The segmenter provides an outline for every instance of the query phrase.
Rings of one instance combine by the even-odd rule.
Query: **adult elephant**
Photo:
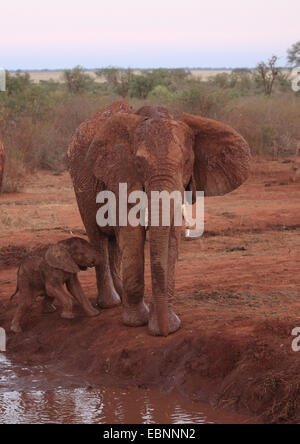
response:
[[[139,326],[148,324],[150,334],[166,336],[178,330],[182,324],[171,306],[174,294],[175,271],[181,235],[181,227],[175,227],[173,214],[171,209],[171,227],[152,226],[150,221],[150,255],[152,279],[152,300],[149,310],[144,301],[144,260],[145,228],[138,226],[100,228],[96,222],[96,214],[100,206],[96,202],[96,196],[100,191],[107,190],[114,192],[118,201],[119,183],[128,183],[128,194],[135,190],[146,191],[150,199],[151,191],[179,191],[183,193],[185,189],[204,191],[206,196],[213,196],[226,194],[240,186],[248,177],[250,158],[250,151],[247,143],[236,131],[220,122],[201,117],[184,114],[181,120],[175,120],[165,108],[145,107],[135,113],[125,102],[116,102],[80,125],[68,150],[69,167],[80,211],[90,242],[101,251],[102,263],[96,268],[98,291],[98,306],[106,308],[119,304],[121,294],[123,305],[123,322],[129,326]],[[123,284],[120,279],[120,265],[122,260]]]
[[[0,140],[0,193],[1,191],[3,180],[4,170],[5,156],[3,144],[2,144]]]

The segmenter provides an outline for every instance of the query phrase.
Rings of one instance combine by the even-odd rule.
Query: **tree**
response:
[[[134,75],[132,70],[129,68],[126,70],[121,70],[119,73],[118,84],[116,88],[116,91],[121,97],[126,98],[128,95],[132,80]]]
[[[146,75],[134,75],[133,79],[131,83],[130,94],[131,97],[133,97],[141,99],[145,99],[154,87],[155,86],[153,80],[153,79],[150,75],[144,74]]]
[[[264,62],[259,63],[257,67],[257,70],[261,77],[263,82],[265,94],[266,95],[270,96],[272,93],[273,88],[276,77],[279,75],[280,71],[276,66],[277,60],[278,62],[278,57],[274,55],[269,60],[267,64]]]
[[[288,52],[288,61],[289,65],[296,66],[300,66],[300,41],[299,41],[293,45],[292,46],[287,52]]]
[[[118,75],[119,71],[117,68],[113,67],[106,67],[108,68],[99,69],[96,71],[96,75],[100,78],[104,78],[107,83],[114,89],[118,86]]]
[[[120,70],[116,68],[112,67],[108,67],[108,68],[97,70],[96,75],[99,77],[104,77],[107,83],[112,87],[113,91],[125,99],[127,97],[130,89],[132,80],[134,75],[132,70],[129,68],[125,70]]]
[[[166,88],[169,92],[173,93],[177,91],[184,86],[190,74],[190,72],[184,69],[170,69],[158,68],[160,69],[146,70],[142,71],[140,75],[135,75],[132,80],[132,84],[130,90],[131,97],[135,97],[145,99],[153,89],[159,86]]]
[[[36,84],[31,81],[29,73],[23,73],[19,71],[13,74],[6,72],[6,92],[2,92],[0,95],[0,127],[4,120],[5,121],[16,122],[18,118],[22,117],[29,116],[35,121],[45,115],[50,109],[52,105],[52,100],[49,88],[44,84]]]
[[[145,99],[154,88],[158,86],[162,86],[166,88],[171,92],[174,92],[181,88],[187,80],[190,74],[189,70],[181,69],[164,69],[142,70],[139,74],[135,74],[131,69],[124,70],[113,67],[108,67],[108,68],[97,70],[96,75],[101,78],[104,78],[109,88],[114,92],[120,95],[124,98],[129,95],[138,98]]]
[[[67,85],[67,87],[70,93],[75,94],[81,94],[87,90],[89,85],[92,83],[92,79],[89,75],[85,73],[84,69],[80,66],[76,66],[76,67],[70,70],[65,70],[63,74],[64,79]]]

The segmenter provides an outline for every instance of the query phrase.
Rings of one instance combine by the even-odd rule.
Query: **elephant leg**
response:
[[[101,261],[100,264],[95,267],[96,273],[98,293],[97,304],[99,307],[104,309],[108,308],[112,308],[121,304],[121,299],[115,288],[111,272],[108,243],[109,241],[108,237],[100,231],[99,227],[96,222],[97,207],[96,204],[96,195],[91,197],[89,193],[76,193],[78,205],[85,228],[91,244],[100,252]]]
[[[26,286],[19,291],[19,303],[11,325],[11,329],[14,333],[18,333],[22,332],[21,324],[21,320],[29,309],[32,304],[33,300],[33,296],[32,296],[30,288]]]
[[[91,317],[99,315],[99,311],[95,308],[94,308],[89,300],[85,294],[78,279],[77,275],[75,275],[68,281],[67,282],[67,287],[69,291],[79,303],[82,307],[86,314]]]
[[[181,227],[171,227],[169,244],[168,261],[168,297],[169,319],[168,317],[169,325],[169,334],[177,331],[181,326],[181,322],[180,320],[174,311],[173,306],[175,290],[175,282],[176,266],[178,258],[178,253],[180,245],[181,239]],[[152,303],[150,307],[149,332],[151,335],[158,336],[160,332],[157,315],[155,307],[155,304]]]
[[[61,317],[65,319],[74,319],[73,307],[73,303],[71,297],[65,292],[63,287],[62,286],[58,286],[52,283],[47,283],[46,286],[47,297],[53,298],[59,300],[62,305],[62,308]]]
[[[145,325],[148,323],[149,315],[149,311],[144,302],[144,256],[145,230],[141,227],[125,227],[120,230],[118,242],[122,253],[123,289],[122,301],[123,303],[123,321],[125,325],[135,327]]]
[[[109,251],[110,267],[111,273],[113,280],[114,286],[117,292],[122,299],[123,288],[123,284],[120,276],[121,270],[121,265],[122,255],[117,241],[116,238],[113,238],[109,240]]]
[[[101,308],[106,309],[115,307],[121,304],[121,299],[115,288],[111,271],[109,253],[108,245],[109,239],[105,236],[99,233],[100,234],[98,238],[100,246],[101,256],[101,263],[95,267],[96,272],[98,292],[97,305]]]

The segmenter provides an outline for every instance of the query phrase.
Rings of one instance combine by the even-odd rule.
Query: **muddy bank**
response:
[[[61,320],[57,314],[40,316],[38,306],[25,324],[26,331],[21,335],[8,334],[8,358],[15,363],[29,368],[47,364],[52,370],[53,382],[50,375],[48,382],[50,388],[58,380],[60,386],[68,385],[68,373],[76,377],[77,384],[84,387],[102,385],[131,386],[143,388],[154,387],[167,392],[177,392],[195,401],[207,402],[214,406],[249,415],[259,416],[262,422],[296,422],[299,414],[299,359],[291,349],[291,331],[295,325],[294,320],[257,322],[250,319],[236,319],[226,323],[221,320],[211,320],[203,313],[197,313],[199,317],[196,327],[194,313],[184,313],[182,317],[184,328],[176,334],[167,338],[153,338],[147,335],[146,328],[132,329],[122,326],[119,309],[102,312],[99,318],[89,319],[81,318],[79,312],[76,321]],[[8,329],[9,310],[5,319],[1,316],[1,325]],[[23,391],[31,388],[24,386]]]

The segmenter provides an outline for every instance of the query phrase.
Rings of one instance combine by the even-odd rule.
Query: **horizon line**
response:
[[[125,70],[129,69],[138,71],[149,70],[167,69],[172,70],[196,70],[200,71],[211,70],[227,70],[225,71],[242,69],[249,70],[254,70],[258,67],[237,66],[239,67],[184,67],[180,66],[176,67],[157,67],[159,68],[151,67],[144,68],[138,67],[127,67],[111,66],[111,65],[103,67],[93,68],[87,68],[80,65],[76,65],[72,67],[58,68],[28,68],[24,69],[22,68],[12,69],[8,69],[2,68],[8,72],[19,72],[17,71],[26,72],[47,72],[45,71],[54,72],[63,71],[67,70],[71,70],[77,67],[83,68],[83,71],[97,71],[103,69],[112,69],[112,68],[120,70]],[[289,66],[285,65],[286,66],[278,66],[279,69],[293,69]]]

